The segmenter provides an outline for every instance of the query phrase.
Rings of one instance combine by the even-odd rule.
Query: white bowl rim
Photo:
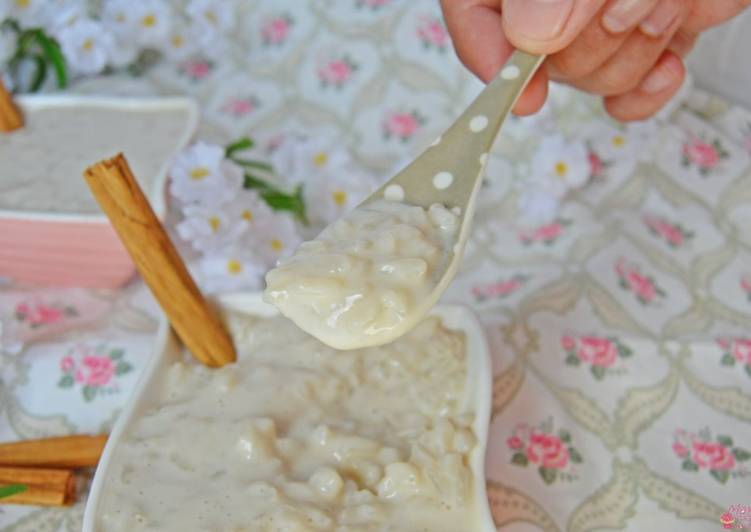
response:
[[[178,109],[187,111],[187,119],[185,127],[176,144],[176,152],[186,148],[197,130],[199,119],[199,106],[193,98],[180,96],[128,97],[119,97],[92,95],[50,93],[46,94],[19,95],[15,101],[24,109],[35,110],[47,108],[74,107],[83,105],[122,110],[171,110]],[[106,215],[99,213],[53,213],[42,211],[21,211],[9,209],[0,209],[0,220],[4,219],[66,223],[109,223]],[[165,188],[170,161],[166,160],[154,177],[150,190],[144,191],[158,218],[163,219],[166,214],[167,204]]]
[[[487,495],[485,468],[485,457],[491,418],[492,378],[492,367],[489,349],[485,333],[474,311],[463,305],[437,304],[428,315],[440,317],[446,327],[466,332],[467,352],[473,354],[468,358],[478,367],[468,368],[467,391],[474,390],[475,413],[474,428],[478,441],[470,459],[475,480],[476,506],[480,528],[477,532],[496,532]],[[96,532],[96,515],[105,481],[116,445],[132,422],[145,398],[145,394],[165,365],[165,355],[171,343],[178,342],[166,318],[162,315],[152,355],[118,418],[105,446],[90,487],[83,518],[82,532]],[[278,315],[274,307],[264,302],[260,293],[244,292],[219,297],[219,304],[230,310],[265,317]]]

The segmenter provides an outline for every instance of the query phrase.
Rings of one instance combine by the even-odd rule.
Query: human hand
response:
[[[467,67],[486,82],[492,78],[516,48],[532,53],[547,54],[548,58],[514,108],[514,113],[521,115],[536,113],[545,102],[549,80],[558,81],[604,97],[605,107],[611,116],[624,121],[644,119],[656,113],[678,91],[685,77],[683,58],[689,52],[700,33],[737,15],[751,4],[751,0],[441,0],[448,29],[460,58]]]

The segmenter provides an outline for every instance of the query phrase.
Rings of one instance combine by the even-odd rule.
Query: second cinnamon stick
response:
[[[0,79],[0,131],[5,132],[9,132],[22,127],[23,125],[23,117],[20,110],[15,103],[9,93],[4,86]]]
[[[26,441],[22,441],[0,444],[0,466],[25,466],[55,468],[79,468],[96,466],[98,462],[107,439],[106,435],[89,436],[85,435],[77,435]]]
[[[0,486],[4,486],[20,484],[26,487],[25,491],[0,499],[1,504],[19,504],[49,506],[66,506],[72,504],[76,497],[76,489],[75,478],[72,470],[62,469],[20,468],[8,467],[0,467]]]

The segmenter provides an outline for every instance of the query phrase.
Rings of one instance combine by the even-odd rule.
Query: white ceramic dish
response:
[[[493,522],[487,499],[484,465],[489,425],[492,388],[492,371],[489,352],[484,333],[475,315],[465,307],[460,306],[438,305],[429,314],[439,316],[446,327],[464,332],[466,336],[469,364],[466,402],[474,405],[475,415],[474,430],[479,442],[471,455],[471,465],[475,479],[477,521],[480,525],[477,530],[466,530],[461,532],[495,532],[496,528]],[[155,398],[156,388],[162,380],[167,369],[181,357],[182,347],[167,322],[163,319],[158,332],[152,359],[144,370],[136,387],[113,429],[102,455],[90,490],[83,521],[83,532],[98,532],[95,525],[102,491],[107,479],[112,458],[118,443],[128,431],[132,423],[145,411]],[[278,314],[275,308],[263,302],[259,294],[236,294],[221,298],[220,304],[227,309],[267,318]]]
[[[127,282],[136,271],[130,257],[103,213],[98,212],[48,212],[40,210],[16,210],[0,207],[0,275],[36,284],[104,288],[115,288]],[[198,124],[198,108],[193,100],[181,97],[157,98],[118,98],[70,95],[30,95],[18,97],[17,101],[24,114],[49,109],[96,108],[122,112],[165,112],[184,111],[185,121],[179,137],[173,139],[169,152],[164,154],[156,175],[137,176],[157,216],[163,221],[167,207],[166,180],[170,158],[190,143]],[[81,161],[81,174],[85,167],[96,161]],[[65,178],[84,180],[82,174]],[[87,191],[82,185],[82,194]]]

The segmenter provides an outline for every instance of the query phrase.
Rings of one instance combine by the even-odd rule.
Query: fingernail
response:
[[[651,8],[651,4],[642,0],[619,0],[609,7],[603,16],[602,22],[606,29],[612,33],[621,33],[635,26],[648,15]]]
[[[654,12],[649,15],[649,17],[640,24],[641,31],[647,35],[653,37],[659,37],[663,35],[673,23],[679,15],[679,11],[672,7],[669,2],[668,5],[661,5],[656,8]]]
[[[551,40],[559,36],[563,30],[573,8],[574,0],[504,0],[503,13],[506,18],[508,26],[520,36],[537,41],[546,41]]]
[[[670,87],[674,80],[674,73],[669,67],[662,63],[655,68],[645,77],[640,86],[640,88],[643,92],[650,93],[658,93],[663,91]]]

